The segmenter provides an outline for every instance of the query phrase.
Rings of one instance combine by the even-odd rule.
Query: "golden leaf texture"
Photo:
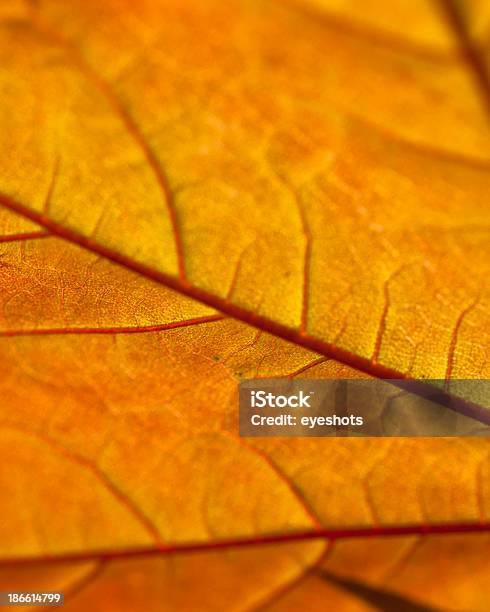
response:
[[[490,376],[490,260],[489,223],[490,163],[487,10],[484,2],[305,0],[107,0],[25,0],[0,4],[0,126],[3,154],[0,158],[0,453],[0,591],[64,591],[66,610],[122,611],[323,610],[488,610],[490,606],[490,448],[486,438],[239,438],[236,383],[254,377],[476,379]]]

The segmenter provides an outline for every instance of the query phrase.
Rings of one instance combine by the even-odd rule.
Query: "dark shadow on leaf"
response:
[[[383,612],[445,612],[440,608],[428,606],[398,594],[385,590],[376,588],[355,580],[339,577],[324,570],[317,570],[317,575],[323,579],[349,592]]]

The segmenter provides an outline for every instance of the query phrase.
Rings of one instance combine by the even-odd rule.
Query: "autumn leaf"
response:
[[[247,439],[238,437],[237,382],[252,377],[355,378],[359,377],[486,378],[490,374],[488,205],[490,153],[482,58],[471,25],[480,23],[477,9],[432,3],[351,3],[338,0],[243,0],[106,2],[41,0],[0,6],[0,124],[4,154],[0,159],[0,455],[5,468],[0,475],[0,591],[63,590],[68,610],[325,610],[414,609],[487,610],[489,605],[490,466],[487,439]]]

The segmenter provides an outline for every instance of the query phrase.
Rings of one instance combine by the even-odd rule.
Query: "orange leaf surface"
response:
[[[325,546],[316,541],[295,545],[307,558],[290,568],[282,541],[299,534],[346,536],[358,529],[379,537],[353,549],[354,561],[340,563],[340,573],[347,567],[354,574],[374,542],[382,550],[385,535],[401,527],[416,535],[441,525],[450,532],[470,523],[486,525],[490,514],[487,440],[338,439],[328,443],[323,439],[241,439],[237,437],[236,384],[240,377],[275,376],[352,377],[361,373],[229,318],[87,251],[52,237],[7,242],[1,246],[5,273],[0,323],[2,456],[10,468],[2,474],[2,523],[0,531],[7,583],[31,568],[27,581],[38,575],[50,585],[60,584],[70,593],[72,568],[96,565],[141,549],[143,568],[149,563],[151,581],[165,571],[167,561],[143,561],[149,553],[201,545],[203,551],[227,540],[238,569],[233,570],[224,559],[213,572],[230,571],[231,585],[247,572],[244,557],[265,555],[265,562],[288,566],[261,586],[249,586],[251,602],[269,592],[276,606],[275,587],[300,579],[318,562]],[[122,576],[140,573],[138,560],[107,571],[116,578],[96,577],[93,588],[104,603],[120,596],[104,580],[127,582]],[[269,557],[265,552],[234,553],[233,543],[266,541],[271,535],[279,541]],[[399,572],[404,574],[405,535],[386,558],[401,557]],[[481,556],[488,540],[468,540],[468,556]],[[189,607],[206,586],[186,588]],[[401,579],[394,589],[412,595],[411,583]],[[161,587],[148,586],[154,596],[157,611]],[[142,587],[136,586],[128,601],[142,597]],[[318,577],[321,590],[339,590]],[[85,600],[73,596],[73,605],[84,610]],[[61,559],[52,571],[47,556]],[[35,509],[33,517],[18,510],[22,508]],[[35,559],[46,559],[46,572]],[[341,538],[333,548],[346,549]],[[441,602],[444,589],[432,597]],[[303,597],[303,587],[292,597]],[[219,597],[235,592],[233,587]]]
[[[196,551],[172,555],[144,554],[132,557],[72,560],[54,563],[27,564],[5,573],[3,582],[18,589],[55,587],[64,590],[67,595],[66,610],[73,611],[92,609],[97,612],[112,609],[128,612],[136,610],[221,610],[225,609],[287,611],[336,609],[351,612],[369,612],[377,610],[415,610],[460,609],[486,610],[488,600],[481,599],[487,588],[489,540],[487,536],[454,536],[442,538],[425,536],[419,540],[412,537],[339,543],[326,548],[317,542],[286,543]],[[471,571],[473,591],[468,589],[468,575]]]
[[[457,54],[446,53],[442,58],[384,45],[365,36],[339,30],[279,2],[236,2],[138,3],[137,8],[110,2],[102,14],[97,3],[72,1],[63,8],[55,1],[27,10],[23,21],[6,21],[1,42],[10,60],[1,78],[14,89],[4,102],[4,146],[17,153],[1,159],[3,202],[55,232],[108,255],[230,313],[244,317],[313,348],[322,348],[374,373],[389,370],[420,377],[488,375],[484,349],[455,354],[455,349],[473,333],[488,340],[488,292],[482,289],[489,263],[487,232],[490,147],[486,117],[467,67]],[[389,89],[403,88],[403,97],[385,95]],[[239,78],[230,78],[236,64],[244,67]],[[195,37],[196,28],[208,28],[209,36]]]
[[[363,8],[345,0],[109,1],[13,2],[0,7],[0,125],[5,153],[0,160],[0,456],[6,468],[0,475],[0,590],[65,590],[67,610],[321,610],[326,605],[343,610],[401,609],[406,605],[487,611],[490,514],[489,446],[487,439],[241,439],[237,427],[237,381],[254,377],[340,378],[393,375],[420,378],[484,378],[490,375],[488,206],[490,151],[482,75],[469,60],[452,12],[429,2],[366,3]]]

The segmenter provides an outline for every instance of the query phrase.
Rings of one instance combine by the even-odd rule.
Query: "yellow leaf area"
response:
[[[394,31],[378,39],[366,19],[367,10],[342,11],[343,2],[333,3],[353,29],[329,21],[328,2],[309,2],[304,11],[298,3],[243,0],[109,2],[48,0],[6,8],[0,35],[2,110],[0,127],[5,154],[0,161],[2,202],[61,235],[90,246],[217,308],[339,358],[376,375],[386,372],[429,378],[488,376],[489,275],[488,206],[490,151],[488,121],[475,78],[438,3],[418,2],[426,8],[415,20],[422,32],[397,46]],[[386,12],[406,27],[407,2]],[[423,42],[433,30],[436,50]]]
[[[481,80],[488,96],[490,92],[490,86],[489,82],[490,74],[490,5],[484,0],[458,0],[454,4],[452,11],[454,21],[459,26],[462,37],[466,38],[467,44],[471,51],[472,61],[481,73]]]
[[[20,222],[19,233],[1,244],[0,375],[1,475],[0,525],[2,590],[65,590],[68,609],[128,610],[225,609],[322,609],[323,599],[349,611],[377,609],[362,589],[372,589],[375,598],[413,598],[431,605],[454,604],[453,609],[485,609],[490,601],[487,576],[490,543],[487,534],[456,533],[468,524],[485,526],[490,518],[489,447],[487,439],[239,439],[237,432],[237,383],[241,378],[287,376],[330,378],[364,376],[360,372],[221,314],[115,263],[56,237],[26,237],[20,230],[34,230]],[[413,533],[393,535],[383,529],[409,526]],[[339,539],[308,539],[326,529]],[[443,581],[435,579],[443,562],[449,566]],[[446,525],[448,533],[430,534],[433,525]],[[357,527],[371,535],[347,538]],[[12,227],[16,220],[3,214],[1,222]],[[299,534],[304,540],[287,542]]]
[[[14,0],[0,5],[0,329],[0,591],[64,590],[67,610],[135,611],[186,610],[489,610],[490,448],[487,439],[247,439],[238,437],[237,382],[254,377],[342,378],[389,374],[419,378],[484,378],[489,376],[489,129],[479,77],[441,3],[401,1],[356,3],[343,0],[107,0]],[[479,12],[468,3],[463,9],[479,24]]]
[[[28,565],[4,571],[1,582],[19,590],[55,588],[65,592],[65,609],[69,611],[97,611],[115,610],[119,612],[193,610],[266,610],[272,612],[296,612],[300,610],[340,610],[348,612],[375,612],[379,610],[434,612],[438,610],[488,610],[488,559],[489,537],[475,536],[448,536],[441,540],[428,536],[420,540],[407,537],[381,541],[362,539],[324,548],[318,543],[287,543],[177,554],[96,560],[85,560],[39,565]]]

